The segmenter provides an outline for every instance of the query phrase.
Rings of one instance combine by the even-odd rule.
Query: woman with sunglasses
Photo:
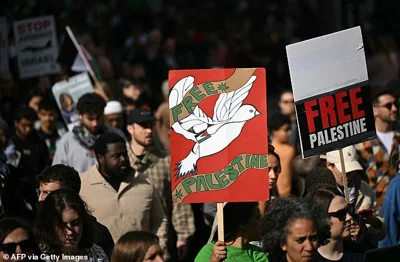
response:
[[[42,252],[51,255],[55,255],[59,258],[51,257],[45,259],[49,262],[63,260],[72,260],[97,261],[108,262],[108,259],[102,248],[94,244],[94,236],[97,229],[95,223],[90,214],[85,203],[75,191],[70,189],[60,189],[49,194],[44,201],[40,203],[37,217],[34,228],[35,237],[40,241],[39,246]]]
[[[0,262],[17,258],[15,261],[24,261],[29,259],[27,256],[35,254],[35,258],[39,260],[39,250],[33,237],[30,228],[23,222],[17,219],[11,218],[6,218],[0,221]],[[26,255],[25,259],[19,256],[17,257],[17,254]]]
[[[346,240],[350,235],[351,223],[351,218],[350,211],[344,197],[340,193],[337,189],[324,189],[322,188],[315,191],[306,196],[306,200],[310,200],[314,203],[318,203],[328,215],[330,219],[331,229],[330,231],[331,235],[327,244],[318,248],[318,256],[316,261],[321,262],[328,262],[332,261],[339,262],[349,261],[354,262],[363,261],[364,256],[360,248],[356,244]]]

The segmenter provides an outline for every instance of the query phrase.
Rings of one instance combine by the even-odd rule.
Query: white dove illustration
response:
[[[176,179],[192,174],[193,175],[197,174],[197,162],[200,158],[218,153],[224,149],[234,140],[240,135],[242,129],[247,121],[260,114],[253,105],[243,105],[242,103],[247,96],[257,76],[251,76],[249,80],[241,87],[235,91],[220,94],[214,108],[214,113],[213,118],[208,117],[199,106],[195,107],[192,114],[181,120],[176,122],[172,125],[172,129],[177,133],[183,135],[186,139],[191,140],[195,143],[192,149],[186,158],[180,161],[175,168],[176,174]],[[182,101],[185,95],[194,85],[194,77],[188,76],[177,82],[170,92],[169,101],[169,108],[171,109]],[[206,132],[208,134],[202,135]]]

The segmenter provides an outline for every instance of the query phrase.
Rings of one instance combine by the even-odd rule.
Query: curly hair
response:
[[[312,221],[316,224],[318,237],[320,245],[324,245],[330,237],[330,226],[328,217],[326,212],[323,211],[320,206],[296,197],[288,197],[284,198],[278,198],[272,201],[263,217],[262,222],[263,250],[268,253],[271,262],[280,261],[285,254],[280,247],[286,242],[291,224],[298,219],[307,219]]]
[[[78,245],[81,248],[90,248],[93,244],[97,228],[95,222],[88,209],[86,203],[82,200],[77,192],[71,189],[59,189],[49,194],[44,201],[39,204],[38,212],[34,226],[34,233],[37,239],[41,241],[40,245],[44,251],[56,254],[63,252],[63,245],[57,234],[57,230],[63,230],[67,227],[63,221],[62,214],[65,209],[69,208],[74,210],[78,213],[79,217],[83,224],[82,237]]]
[[[80,97],[77,104],[77,110],[79,114],[87,114],[92,115],[90,114],[99,115],[103,115],[105,106],[106,106],[106,101],[99,95],[95,93],[87,93]]]

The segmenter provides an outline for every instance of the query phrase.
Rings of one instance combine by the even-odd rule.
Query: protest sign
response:
[[[7,22],[5,17],[0,17],[0,76],[4,77],[10,75],[9,68],[8,47],[8,29]]]
[[[350,29],[316,38],[287,46],[287,52],[291,79],[296,109],[303,158],[309,157],[338,149],[370,139],[376,136],[372,104],[362,37],[360,26]]]
[[[64,121],[71,132],[72,128],[79,123],[79,119],[76,108],[76,104],[80,97],[85,94],[93,92],[93,87],[89,76],[87,73],[83,73],[72,77],[66,80],[55,83],[52,88],[52,92],[55,99],[59,108]]]
[[[261,68],[243,69],[178,70],[170,71],[169,76],[170,96],[169,94],[171,154],[172,197],[175,202],[219,202],[260,201],[267,200],[269,196],[268,187],[267,155],[268,151],[267,140],[266,85],[265,69]]]
[[[13,23],[14,29],[15,40],[18,58],[18,65],[20,76],[22,79],[44,75],[57,73],[60,71],[60,67],[56,61],[57,60],[58,50],[56,32],[54,18],[53,16],[45,16],[18,21]]]

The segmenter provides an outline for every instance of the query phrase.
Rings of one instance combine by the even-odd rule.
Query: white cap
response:
[[[343,153],[344,162],[345,168],[346,173],[353,171],[359,170],[363,170],[363,168],[361,165],[357,160],[356,151],[354,147],[355,146],[349,146],[342,149]],[[330,163],[335,164],[335,165],[340,172],[342,172],[342,165],[341,165],[339,152],[337,149],[336,151],[328,152],[326,155],[327,162]]]
[[[104,115],[107,115],[117,113],[121,113],[123,112],[123,108],[120,102],[116,101],[109,101],[104,109]]]

